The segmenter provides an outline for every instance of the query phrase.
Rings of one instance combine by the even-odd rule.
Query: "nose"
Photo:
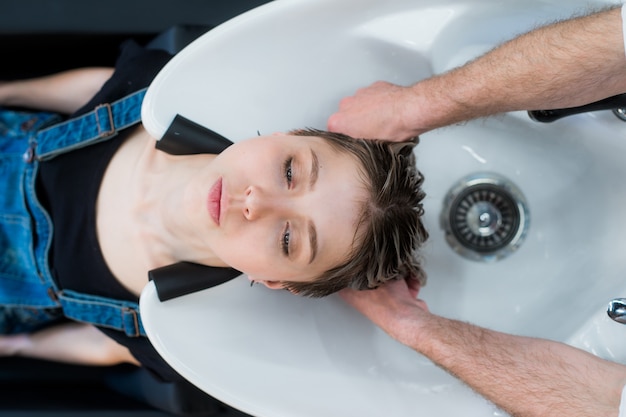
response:
[[[290,204],[286,196],[270,192],[259,187],[249,186],[245,192],[245,197],[243,207],[243,213],[246,218],[251,221],[267,216],[284,215],[289,209]]]

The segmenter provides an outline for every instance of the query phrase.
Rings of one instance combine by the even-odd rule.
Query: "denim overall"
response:
[[[132,337],[145,336],[138,309],[138,303],[84,294],[69,290],[59,290],[51,275],[47,259],[52,240],[53,225],[49,216],[38,201],[35,191],[35,181],[40,162],[72,150],[112,138],[121,130],[140,122],[142,100],[145,94],[145,88],[110,104],[99,105],[90,113],[59,123],[56,115],[51,113],[38,113],[0,112],[0,333],[12,333],[32,331],[61,317],[119,330]]]

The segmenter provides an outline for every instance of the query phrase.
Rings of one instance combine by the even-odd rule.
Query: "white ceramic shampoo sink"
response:
[[[611,298],[626,297],[626,225],[622,219],[626,204],[626,125],[610,112],[580,114],[548,124],[533,122],[521,111],[426,133],[416,151],[420,168],[426,177],[425,221],[431,237],[423,252],[430,281],[421,294],[433,312],[506,332],[542,337],[569,343],[610,359],[626,363],[626,327],[609,320],[605,310]],[[144,124],[155,137],[161,136],[177,113],[236,141],[258,134],[309,126],[323,129],[341,98],[379,79],[406,85],[454,67],[525,30],[608,2],[513,0],[277,0],[242,15],[210,31],[173,58],[150,87],[143,108]],[[251,415],[261,417],[357,416],[362,417],[500,416],[504,414],[427,359],[398,344],[334,296],[314,301],[250,285],[244,276],[217,287],[161,303],[150,284],[140,298],[144,324],[155,347],[182,375],[211,395]],[[449,190],[470,175],[498,176],[514,186],[524,198],[526,229],[514,248],[501,258],[486,262],[458,254],[447,242],[440,222]],[[481,231],[491,219],[479,213]]]

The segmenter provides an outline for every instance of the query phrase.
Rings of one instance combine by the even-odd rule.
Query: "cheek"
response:
[[[232,267],[245,273],[258,275],[260,270],[265,270],[267,265],[272,263],[271,246],[268,237],[251,228],[243,228],[233,231],[223,237],[219,243],[217,251],[221,259]]]
[[[252,175],[252,179],[256,177],[265,170],[272,160],[270,154],[261,147],[250,147],[243,152],[234,156],[234,160],[231,161],[237,172]]]

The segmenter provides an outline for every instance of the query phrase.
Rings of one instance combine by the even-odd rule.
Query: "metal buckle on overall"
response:
[[[99,137],[104,137],[112,135],[115,133],[115,128],[113,116],[111,106],[108,102],[104,104],[101,104],[95,107],[94,112],[95,112],[96,122],[98,130]],[[110,124],[110,129],[105,131],[102,130],[100,121],[101,121],[99,113],[101,108],[106,108],[108,116],[108,120]]]

